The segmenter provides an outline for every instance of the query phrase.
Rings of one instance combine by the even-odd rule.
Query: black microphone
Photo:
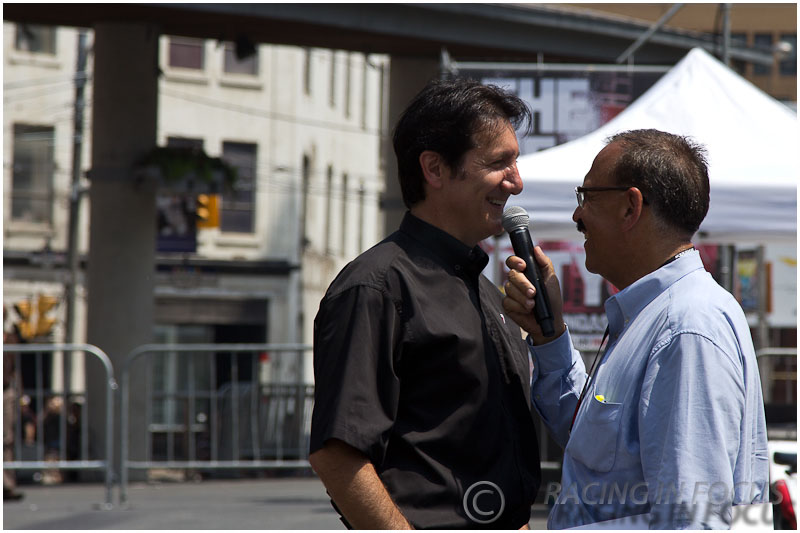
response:
[[[526,261],[526,267],[523,273],[535,289],[534,302],[535,300],[534,315],[545,337],[551,337],[555,334],[553,317],[550,307],[550,300],[547,293],[546,287],[542,281],[538,264],[534,258],[534,246],[529,231],[529,216],[523,207],[513,206],[505,210],[502,217],[503,228],[508,232],[515,255]]]

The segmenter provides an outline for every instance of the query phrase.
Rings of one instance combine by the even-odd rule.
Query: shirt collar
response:
[[[457,273],[468,272],[476,276],[480,274],[488,263],[489,259],[488,255],[478,246],[471,248],[445,231],[424,221],[407,211],[400,226],[400,231],[419,242],[434,256],[440,259],[444,264]]]
[[[651,302],[659,295],[680,279],[693,271],[704,268],[698,250],[691,250],[668,264],[641,278],[615,295],[606,300],[605,307],[609,325],[609,330],[612,335],[617,335]]]

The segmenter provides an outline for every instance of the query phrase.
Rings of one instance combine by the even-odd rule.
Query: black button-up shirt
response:
[[[314,339],[315,404],[311,432],[311,453],[321,448],[327,439],[336,438],[366,453],[403,515],[417,528],[518,528],[527,523],[540,480],[538,448],[529,401],[529,355],[518,326],[503,313],[501,292],[481,273],[489,259],[479,247],[470,248],[445,232],[407,213],[399,230],[346,266],[329,287],[315,320]]]

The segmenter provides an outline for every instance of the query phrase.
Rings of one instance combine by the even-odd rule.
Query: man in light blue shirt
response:
[[[708,211],[709,188],[704,149],[682,137],[653,130],[636,130],[615,135],[597,156],[581,187],[575,189],[579,205],[572,217],[585,236],[586,266],[621,290],[604,303],[608,321],[608,344],[590,378],[578,351],[574,349],[565,324],[552,337],[544,338],[531,313],[534,289],[520,272],[526,267],[521,259],[512,256],[504,306],[513,319],[526,330],[534,365],[531,400],[564,452],[560,491],[551,491],[549,528],[564,528],[615,520],[615,526],[642,529],[730,528],[735,505],[768,502],[768,461],[764,410],[756,359],[747,322],[739,303],[706,272],[691,239]],[[557,324],[563,324],[559,283],[547,257],[537,248],[536,259],[542,267]]]

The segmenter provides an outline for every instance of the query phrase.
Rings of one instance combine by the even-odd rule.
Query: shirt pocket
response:
[[[590,403],[579,416],[573,429],[565,450],[573,458],[592,470],[599,472],[609,472],[614,464],[617,451],[617,441],[620,431],[621,417],[623,405],[618,403],[601,402],[592,396]]]

